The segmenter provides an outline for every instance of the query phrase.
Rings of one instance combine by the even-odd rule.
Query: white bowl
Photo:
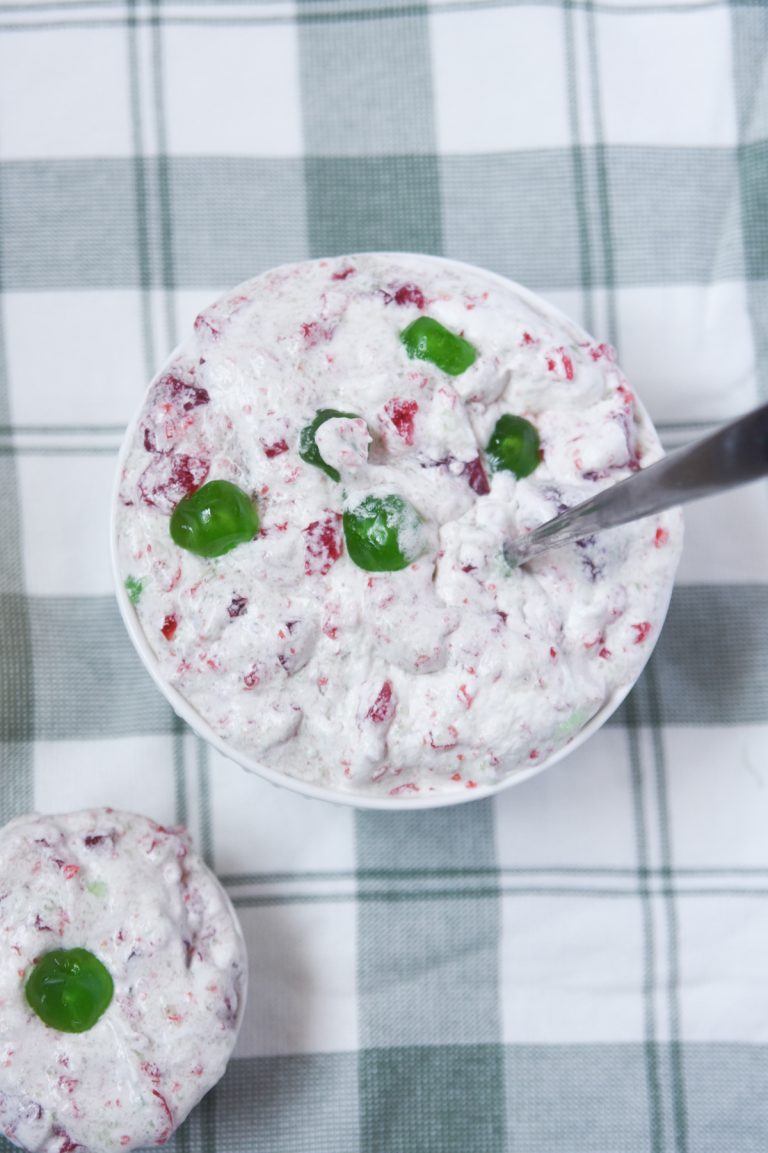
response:
[[[118,607],[130,638],[144,665],[176,713],[202,738],[238,765],[277,786],[284,787],[308,797],[373,810],[406,811],[443,807],[490,797],[532,778],[563,759],[582,745],[601,728],[620,705],[640,678],[643,665],[634,679],[612,693],[597,712],[564,746],[532,767],[514,771],[491,785],[479,785],[475,788],[428,792],[396,797],[373,795],[368,791],[317,785],[270,768],[232,746],[218,735],[191,704],[164,677],[139,621],[138,615],[124,586],[118,559],[117,530],[118,491],[123,467],[133,443],[135,431],[143,412],[144,400],[126,431],[119,455],[111,504],[110,537],[112,563]],[[421,254],[383,253],[387,259],[418,260],[425,263],[442,264],[477,274],[510,288],[533,307],[589,339],[589,335],[559,309],[510,279],[463,262]],[[669,602],[668,598],[653,637],[644,647],[647,661],[658,639]],[[635,401],[639,420],[653,427],[647,412],[635,393]],[[160,372],[171,364],[179,350],[174,348]]]

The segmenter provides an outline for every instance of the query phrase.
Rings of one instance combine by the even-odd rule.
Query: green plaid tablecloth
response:
[[[768,381],[768,5],[734,0],[541,0],[234,0],[228,1],[0,0],[0,817],[106,803],[185,823],[235,901],[250,945],[251,987],[247,1018],[229,1071],[170,1144],[184,1153],[764,1153],[768,1147],[768,503],[763,483],[690,508],[683,563],[665,631],[643,680],[609,727],[560,766],[494,800],[431,813],[376,814],[307,801],[248,776],[197,739],[174,716],[135,658],[113,601],[106,526],[117,444],[150,376],[201,307],[223,289],[278,262],[369,249],[430,251],[478,263],[528,284],[612,343],[671,448],[765,399]]]

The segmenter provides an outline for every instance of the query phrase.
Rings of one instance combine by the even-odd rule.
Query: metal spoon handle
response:
[[[511,565],[520,565],[540,554],[601,530],[615,526],[758,479],[768,474],[768,403],[749,413],[702,440],[681,448],[655,463],[536,528],[531,533],[508,542],[504,549],[505,557]]]

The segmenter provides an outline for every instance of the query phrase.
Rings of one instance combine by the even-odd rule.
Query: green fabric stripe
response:
[[[440,196],[440,168],[437,156],[392,156],[338,158],[306,157],[305,168],[309,244],[311,256],[328,256],[347,252],[379,250],[407,251],[440,254],[443,248]]]
[[[584,324],[588,331],[592,332],[593,320],[592,296],[590,291],[593,281],[592,258],[587,213],[584,156],[581,141],[581,129],[577,93],[577,67],[574,22],[574,0],[564,0],[564,34],[568,87],[568,109],[573,146],[572,151],[573,178],[578,229],[580,268],[580,278],[583,290],[584,310]]]
[[[673,895],[668,893],[665,900],[667,931],[668,966],[667,995],[669,1007],[670,1035],[669,1054],[676,1153],[687,1153],[688,1143],[687,1109],[681,1055],[681,1029],[678,984],[679,977],[677,909]],[[652,738],[660,838],[662,876],[671,881],[673,856],[672,837],[666,777],[666,760],[662,738],[662,717],[655,666],[648,669],[648,684],[653,724]]]
[[[509,1045],[506,1050],[507,1080],[509,1099],[510,1129],[507,1153],[655,1153],[657,1147],[652,1143],[642,1089],[644,1058],[643,1046],[635,1044],[550,1045]]]
[[[153,376],[156,366],[152,320],[149,295],[152,280],[149,244],[148,195],[140,96],[141,76],[140,78],[136,13],[137,0],[129,0],[129,18],[126,23],[128,38],[128,70],[129,74],[135,196],[136,208],[136,234],[141,292],[142,327],[145,357],[145,372],[147,381]]]
[[[8,192],[6,287],[8,291],[129,288],[142,286],[134,165],[133,160],[73,160],[4,162],[0,167]],[[179,235],[195,241],[183,244],[165,269],[165,281],[174,277],[178,288],[222,289],[284,261],[303,259],[309,256],[304,207],[303,165],[300,160],[177,158],[167,161],[174,198],[173,219]],[[155,191],[158,185],[156,160],[145,160],[148,188]],[[156,225],[150,229],[150,242],[156,251],[163,249]],[[152,269],[152,288],[166,287],[160,269]]]
[[[366,8],[364,0],[301,0],[302,8],[295,14],[288,4],[286,12],[257,13],[182,15],[167,11],[161,17],[164,26],[223,26],[232,28],[255,25],[294,24],[314,26],[330,23],[335,25],[387,19],[400,19],[421,13],[424,4],[400,2],[385,6],[374,0]],[[723,0],[669,0],[665,2],[622,4],[573,0],[574,5],[582,9],[588,8],[597,13],[632,15],[660,14],[703,11],[722,6]],[[119,27],[124,20],[118,13],[113,16],[86,16],[61,19],[8,21],[0,25],[0,31],[15,32],[41,29],[46,31]],[[532,0],[432,0],[430,12],[479,11],[492,8],[529,6]],[[734,7],[758,7],[764,0],[731,0]],[[545,7],[560,7],[563,0],[536,0],[537,5]],[[27,6],[0,5],[0,12],[26,11]],[[38,10],[56,10],[60,4],[39,5]],[[75,9],[99,8],[87,1],[82,5],[74,5]],[[143,22],[150,24],[157,21],[157,16],[143,17]],[[324,10],[315,10],[314,5],[319,2],[326,4]],[[239,0],[244,6],[254,0]]]
[[[176,281],[174,261],[174,240],[171,178],[168,154],[168,143],[165,110],[162,22],[162,12],[159,0],[152,0],[152,8],[157,18],[152,24],[152,53],[154,104],[158,153],[156,160],[158,185],[157,190],[159,205],[162,286],[165,291],[166,335],[166,346],[171,348],[178,338],[176,318],[175,293]]]
[[[454,894],[426,892],[415,884],[403,888],[368,880],[368,871],[395,866],[399,869],[490,866],[494,865],[493,808],[491,802],[481,802],[455,810],[399,814],[357,813],[358,911],[358,982],[361,1042],[365,1049],[360,1058],[361,1116],[364,1149],[377,1153],[394,1153],[407,1147],[423,1153],[440,1153],[467,1148],[467,1129],[456,1121],[462,1115],[478,1126],[478,1147],[489,1153],[503,1149],[505,1120],[503,1052],[496,1043],[500,1037],[498,970],[500,912],[497,884],[455,887]],[[414,1101],[424,1101],[423,1110],[414,1109]]]
[[[129,640],[113,596],[80,598],[34,598],[29,601],[36,709],[35,736],[38,740],[74,740],[174,732],[174,714],[143,667]],[[0,597],[0,636],[4,633],[7,620],[18,612],[18,605]]]
[[[593,125],[595,142],[594,155],[597,183],[597,192],[601,221],[602,243],[603,283],[608,293],[607,322],[607,338],[613,344],[618,344],[618,328],[616,304],[614,289],[616,282],[614,260],[614,228],[611,216],[611,202],[608,175],[608,150],[605,145],[602,118],[602,99],[600,89],[600,71],[597,47],[597,27],[593,3],[586,3],[588,34],[589,69],[591,78]]]
[[[432,102],[428,6],[415,4],[394,21],[345,27],[343,41],[334,27],[326,31],[303,23],[314,16],[313,8],[300,0],[298,8],[301,88],[305,152],[305,173],[308,238],[312,256],[377,249],[441,253],[442,247],[440,176],[436,152]]]
[[[747,275],[756,282],[749,286],[749,301],[755,352],[757,378],[761,396],[768,397],[768,294],[765,283],[768,279],[768,139],[768,113],[757,97],[757,90],[765,64],[764,47],[768,39],[768,9],[733,12],[734,78],[742,135],[750,138],[757,131],[761,137],[753,142],[743,142],[739,150],[739,168],[743,237]],[[753,46],[760,44],[764,53],[756,60]],[[753,123],[752,118],[762,116],[764,123]]]
[[[357,1053],[334,1053],[317,1055],[239,1059],[231,1062],[223,1079],[214,1090],[217,1115],[217,1148],[226,1153],[362,1153],[359,1127]]]
[[[180,239],[175,256],[175,274],[178,287],[227,288],[279,264],[306,259],[309,255],[303,160],[287,158],[178,157],[169,159],[173,197],[173,216],[176,233]]]
[[[35,734],[35,700],[31,661],[32,649],[28,603],[24,595],[24,574],[22,553],[20,496],[15,457],[12,453],[0,456],[0,488],[3,514],[2,533],[3,546],[0,550],[0,741],[0,823],[32,808],[33,776],[32,740]],[[6,235],[7,195],[0,166],[0,422],[7,424],[11,421],[10,384],[6,354],[6,320],[1,305],[6,273]]]
[[[393,892],[386,890],[371,890],[363,893],[313,892],[272,895],[235,895],[232,899],[236,908],[262,908],[303,904],[335,904],[354,903],[368,906],[377,904],[383,906],[430,904],[458,904],[470,908],[472,902],[497,900],[501,896],[512,898],[527,898],[534,897],[561,898],[571,902],[576,898],[633,901],[647,892],[654,897],[684,899],[726,899],[734,897],[764,900],[768,897],[768,887],[727,887],[722,885],[692,888],[687,886],[680,887],[669,884],[652,888],[601,888],[594,886],[549,886],[541,884],[524,886],[473,887],[449,888],[442,890],[412,888],[410,892]],[[390,920],[422,930],[414,910],[392,916]],[[446,909],[445,913],[428,915],[453,917],[454,913]],[[488,942],[482,939],[477,946],[485,950]],[[478,1027],[488,1022],[485,1017],[474,1023]],[[443,928],[447,933],[452,926],[447,925]],[[380,909],[376,916],[385,917]],[[411,1027],[417,1028],[415,1020]],[[454,916],[466,915],[460,912]]]
[[[647,844],[647,822],[642,792],[641,769],[634,696],[630,696],[625,709],[634,722],[627,728],[627,735],[632,788],[638,870],[638,881],[643,927],[643,1009],[645,1038],[644,1047],[644,1072],[649,1114],[650,1153],[660,1153],[663,1149],[663,1131],[661,1109],[661,1096],[656,1025],[652,999],[656,982],[655,944],[648,881],[649,868]]]
[[[427,8],[423,5],[401,17],[355,23],[344,29],[342,40],[337,24],[301,27],[299,37],[303,103],[303,127],[306,153],[311,156],[418,155],[435,153],[436,145],[432,111],[432,93]],[[306,0],[299,8],[300,16],[306,11]]]
[[[177,823],[186,825],[189,819],[189,808],[187,792],[184,740],[184,736],[188,729],[185,723],[173,712],[171,719],[173,734],[174,803],[175,819]]]
[[[199,830],[198,849],[204,860],[211,868],[215,868],[211,803],[210,773],[209,760],[210,746],[200,738],[196,738],[198,785],[199,821]]]
[[[300,880],[318,881],[327,880],[339,881],[356,879],[398,881],[412,884],[413,880],[438,881],[476,877],[511,878],[519,875],[532,876],[556,876],[560,875],[620,878],[631,880],[638,877],[644,880],[669,875],[670,869],[645,865],[632,868],[601,866],[591,867],[563,864],[547,866],[502,866],[449,868],[427,868],[393,869],[323,870],[237,874],[217,873],[223,885],[233,888]],[[702,877],[761,877],[768,874],[768,865],[761,867],[715,867],[709,868],[671,867],[671,874],[675,878]]]
[[[440,252],[497,270],[540,290],[583,288],[586,273],[583,261],[586,220],[599,237],[600,207],[594,181],[586,182],[586,169],[594,168],[595,153],[585,147],[579,153],[585,187],[582,208],[572,149],[492,155],[438,157],[422,155],[315,157],[306,159],[306,190],[302,160],[207,157],[168,158],[166,175],[173,192],[173,227],[180,240],[164,275],[179,288],[221,289],[274,265],[310,256],[391,247]],[[142,287],[144,276],[134,159],[7,161],[0,166],[7,191],[6,290],[14,291]],[[617,226],[613,250],[617,286],[711,283],[712,279],[736,279],[745,273],[738,212],[732,192],[739,173],[737,154],[726,149],[611,148],[600,153],[610,173],[611,209]],[[757,165],[746,215],[753,226],[762,204]],[[156,189],[157,163],[145,160],[147,189]],[[588,276],[594,286],[605,282],[595,255]],[[149,229],[149,244],[160,252],[161,240],[156,227]],[[766,267],[754,258],[745,272],[754,276]],[[160,269],[153,271],[152,287],[164,287]]]
[[[493,1153],[506,1147],[504,1119],[499,1107],[503,1094],[503,1049],[497,1045],[456,1045],[435,1047],[415,1046],[363,1051],[360,1056],[361,1091],[366,1108],[361,1121],[362,1153],[401,1153],[412,1150],[421,1153],[467,1153],[471,1150]],[[451,999],[459,992],[449,987]]]

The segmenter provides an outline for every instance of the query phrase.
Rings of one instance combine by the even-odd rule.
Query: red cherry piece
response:
[[[634,643],[637,644],[644,642],[652,629],[651,623],[647,621],[632,624],[632,628],[636,631],[636,635]]]
[[[178,626],[178,622],[175,614],[170,614],[165,617],[161,630],[161,631],[166,640],[170,642],[175,634]]]
[[[157,454],[139,479],[138,486],[143,501],[148,505],[170,514],[182,498],[198,489],[204,482],[208,474],[210,465],[208,460],[183,454]]]
[[[289,451],[289,446],[284,438],[271,444],[267,444],[262,438],[261,442],[265,455],[270,459]]]
[[[311,522],[303,531],[305,539],[305,571],[307,575],[326,575],[343,553],[342,516],[335,512],[329,512],[323,520]]]
[[[412,283],[406,283],[395,290],[393,298],[397,304],[401,306],[413,304],[420,309],[424,309],[426,302],[425,298],[419,287]]]
[[[307,348],[314,347],[324,341],[330,341],[333,335],[333,329],[325,328],[316,321],[301,324],[301,331]]]
[[[160,379],[154,387],[152,399],[153,403],[161,405],[170,405],[179,412],[189,412],[194,408],[209,403],[210,397],[206,389],[195,385],[171,374],[167,374]]]
[[[247,607],[248,601],[246,597],[234,593],[232,600],[228,606],[227,611],[229,615],[233,619],[242,615],[247,611]]]
[[[215,340],[220,334],[220,329],[213,321],[210,316],[205,313],[201,313],[196,318],[194,322],[194,326],[195,331],[199,332],[205,328]]]
[[[398,398],[392,398],[384,405],[384,410],[405,444],[411,446],[414,442],[414,420],[419,407],[417,401]]]
[[[391,683],[388,681],[384,681],[375,700],[366,712],[366,717],[374,723],[380,724],[393,718],[396,710],[396,705],[393,699],[393,692]]]
[[[344,280],[356,273],[356,269],[351,266],[332,274],[332,279],[337,280]]]
[[[476,459],[465,465],[464,472],[468,482],[473,491],[479,495],[487,495],[490,491],[490,484],[481,459],[478,455]]]

